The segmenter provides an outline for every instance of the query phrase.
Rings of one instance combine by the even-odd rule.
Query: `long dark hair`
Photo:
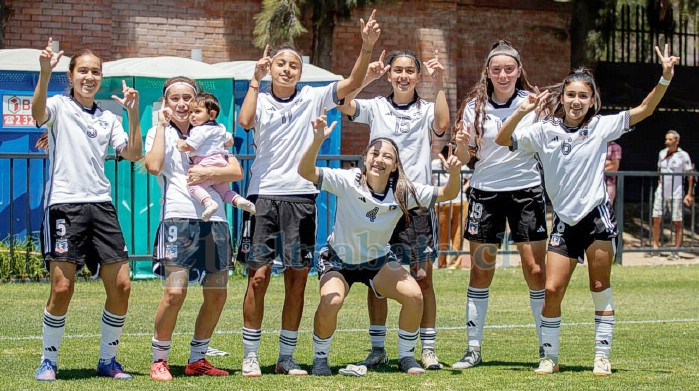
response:
[[[396,154],[396,170],[391,173],[389,177],[388,187],[393,189],[395,199],[402,212],[406,222],[410,222],[408,203],[408,195],[411,195],[416,201],[421,208],[416,192],[415,187],[405,174],[400,159],[397,145],[393,140],[383,137],[379,137],[370,141],[363,154],[364,160],[368,155],[369,151],[377,144],[384,142],[389,143],[393,148]],[[365,166],[361,170],[360,185],[367,185],[367,167]]]
[[[551,92],[550,96],[543,105],[547,111],[545,118],[557,118],[564,120],[566,116],[565,110],[562,103],[565,87],[571,83],[575,82],[579,82],[588,86],[592,93],[593,103],[585,115],[579,127],[587,125],[592,118],[600,112],[601,108],[601,100],[599,90],[591,70],[585,67],[581,67],[572,71],[564,78],[562,82],[551,86],[544,87],[542,90],[547,90]]]
[[[489,60],[493,57],[489,54],[483,67],[477,82],[466,95],[461,104],[457,115],[457,119],[463,118],[463,114],[466,107],[473,100],[475,104],[474,112],[475,116],[473,125],[476,137],[475,141],[476,149],[478,149],[479,141],[482,136],[485,123],[487,103],[491,96],[494,90],[494,86],[488,75]],[[518,60],[517,62],[521,72],[515,86],[515,91],[522,90],[533,92],[533,87],[528,80],[527,74],[522,64]],[[492,47],[491,54],[496,48],[506,46],[514,52],[518,52],[512,47],[508,41],[498,41]]]

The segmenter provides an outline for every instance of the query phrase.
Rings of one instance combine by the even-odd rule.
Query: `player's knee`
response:
[[[404,307],[409,308],[417,308],[422,309],[423,305],[423,300],[422,289],[412,289],[403,292],[402,296],[399,301]]]
[[[262,273],[257,273],[253,276],[249,278],[249,287],[256,293],[264,293],[269,285],[270,277],[268,274]]]
[[[205,296],[205,300],[208,306],[212,306],[218,308],[223,308],[226,302],[227,298],[227,289],[212,289],[211,292],[207,292]]]
[[[123,281],[119,281],[116,286],[116,293],[120,298],[128,300],[131,290],[131,282],[128,278]]]
[[[342,306],[344,301],[344,299],[341,294],[337,293],[330,293],[321,295],[319,306],[319,311],[324,314],[338,313]]]
[[[59,281],[54,281],[51,287],[51,301],[55,304],[67,304],[71,300],[74,290],[74,284],[71,280],[67,279],[62,279]]]
[[[545,299],[550,300],[561,301],[563,296],[565,292],[565,286],[559,285],[547,284],[545,288]]]
[[[175,309],[179,309],[183,304],[186,297],[186,289],[166,289],[163,298],[164,303],[167,307]]]

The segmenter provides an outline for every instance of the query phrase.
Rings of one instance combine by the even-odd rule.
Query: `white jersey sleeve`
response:
[[[58,109],[58,105],[63,101],[57,95],[46,99],[46,110],[48,114],[48,118],[46,120],[43,124],[38,124],[37,122],[37,127],[43,126],[43,125],[52,126],[57,116]]]
[[[120,121],[116,120],[113,123],[110,140],[110,145],[117,154],[121,154],[122,150],[127,146],[128,142],[128,135],[125,131]]]
[[[543,138],[544,132],[542,126],[543,122],[538,122],[522,128],[516,128],[511,137],[512,145],[510,148],[511,151],[515,151],[520,150],[535,153],[542,151],[544,139]]]
[[[356,109],[354,115],[350,117],[351,121],[364,124],[370,124],[372,121],[373,113],[378,111],[378,107],[376,104],[374,99],[354,99]]]
[[[352,184],[358,181],[360,173],[359,170],[336,169],[324,167],[320,167],[319,170],[318,189],[327,191],[341,197],[345,194],[346,190],[350,188]]]
[[[424,208],[433,208],[436,202],[438,195],[439,187],[430,185],[425,185],[417,183],[414,183],[415,191],[417,198],[417,200],[411,196],[408,197],[408,208],[411,209],[420,206]]]
[[[617,139],[622,135],[632,130],[629,124],[630,120],[630,111],[623,111],[614,115],[609,115],[599,116],[594,119],[600,122],[595,126],[595,130],[604,132],[604,137],[607,142],[613,141]],[[590,127],[592,127],[591,123]]]

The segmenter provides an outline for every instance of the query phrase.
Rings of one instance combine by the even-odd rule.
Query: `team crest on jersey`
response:
[[[370,220],[370,222],[374,222],[377,216],[379,209],[378,207],[373,208],[373,209],[366,213],[366,218],[367,216]]]
[[[241,251],[246,254],[250,252],[251,248],[251,240],[247,238],[245,240],[244,238],[241,244]]]
[[[95,138],[97,134],[97,132],[95,128],[91,126],[87,126],[89,127],[86,130],[86,135],[91,138]]]
[[[479,227],[478,223],[470,223],[468,227],[467,232],[472,235],[477,235],[479,231]]]
[[[55,252],[59,254],[66,253],[68,250],[68,241],[64,239],[60,240],[57,240],[55,244]]]
[[[571,145],[572,139],[569,138],[569,139],[565,141],[561,144],[561,148],[563,155],[567,155],[571,152],[572,148],[572,143]]]
[[[583,128],[579,130],[579,135],[578,139],[583,140],[587,138],[589,133],[587,128]]]
[[[389,211],[392,211],[397,209],[399,207],[396,205],[390,205],[389,207]]]
[[[550,240],[550,245],[553,246],[558,246],[560,245],[561,235],[559,234],[552,234]]]
[[[177,257],[177,252],[178,254],[177,246],[175,245],[167,245],[166,247],[165,258],[170,259],[178,258]]]

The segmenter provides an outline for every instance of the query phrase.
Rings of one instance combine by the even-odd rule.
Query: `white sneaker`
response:
[[[242,375],[246,377],[259,377],[262,375],[257,355],[254,353],[249,353],[247,357],[245,357],[242,363]]]
[[[460,360],[452,365],[452,369],[466,369],[474,367],[480,364],[482,360],[481,352],[472,349],[468,349]]]
[[[607,357],[603,356],[596,356],[594,362],[593,375],[598,376],[609,376],[612,374],[610,361]]]
[[[433,350],[429,349],[423,349],[421,356],[421,361],[423,368],[430,370],[438,370],[443,368],[443,365],[439,362],[438,358]]]
[[[211,200],[208,200],[204,205],[205,209],[202,214],[202,220],[206,222],[207,221],[215,214],[219,207],[219,206],[215,201]]]
[[[255,204],[248,200],[240,196],[238,196],[234,201],[236,207],[247,212],[252,215],[256,214],[256,209]]]
[[[556,359],[549,357],[545,357],[540,359],[539,366],[533,371],[539,375],[549,375],[554,373],[559,372],[560,367]]]

